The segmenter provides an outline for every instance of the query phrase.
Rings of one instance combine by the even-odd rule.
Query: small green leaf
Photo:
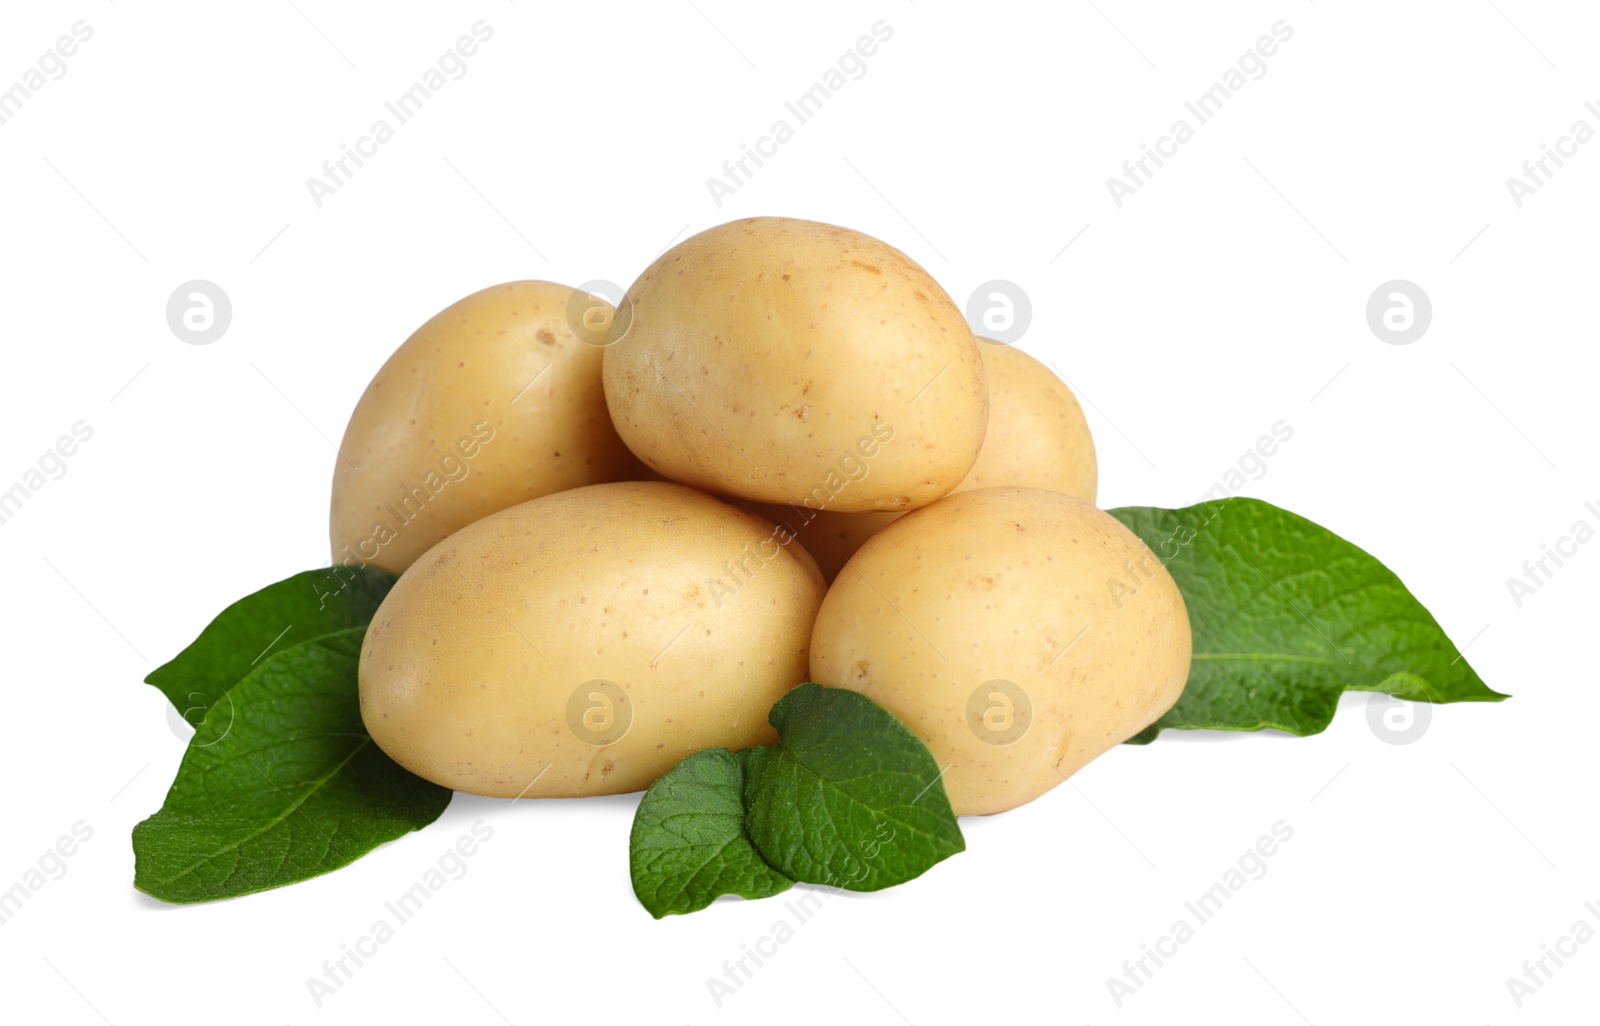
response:
[[[795,880],[861,891],[874,891],[915,878],[940,861],[965,849],[964,841],[940,779],[941,771],[923,742],[884,709],[858,693],[807,682],[787,694],[774,706],[769,719],[780,735],[780,745],[751,749],[746,770],[746,828],[757,850],[769,865]]]
[[[448,805],[453,792],[416,777],[388,758],[367,735],[360,716],[357,682],[358,659],[365,627],[356,627],[299,643],[265,658],[230,690],[232,702],[213,706],[192,740],[161,810],[134,828],[135,887],[161,900],[182,903],[233,897],[303,880],[344,866],[379,845],[435,821]]]
[[[1188,684],[1176,705],[1131,742],[1148,743],[1163,729],[1283,730],[1303,737],[1327,728],[1343,690],[1383,691],[1405,699],[1431,702],[1496,701],[1508,697],[1488,689],[1430,613],[1384,565],[1363,550],[1317,524],[1261,500],[1238,498],[1175,510],[1133,507],[1108,511],[1140,537],[1167,566],[1184,597],[1190,617],[1194,655]]]
[[[630,839],[630,869],[635,895],[655,918],[701,910],[721,895],[732,894],[751,899],[768,897],[788,889],[794,883],[763,861],[746,834],[744,805],[745,767],[752,748],[735,753],[716,747],[688,756],[650,786],[637,808]]]
[[[307,640],[350,628],[367,625],[397,577],[368,567],[344,565],[303,572],[273,584],[233,603],[216,616],[197,639],[170,661],[151,672],[144,681],[162,691],[189,722],[198,725],[210,708],[270,653],[278,652]]]

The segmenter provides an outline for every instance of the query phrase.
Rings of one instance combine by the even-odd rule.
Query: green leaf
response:
[[[1191,621],[1194,656],[1188,683],[1175,706],[1131,742],[1148,743],[1163,729],[1283,730],[1303,737],[1327,728],[1343,690],[1384,691],[1404,699],[1435,702],[1494,701],[1506,698],[1486,686],[1428,611],[1390,570],[1369,554],[1317,524],[1259,499],[1237,498],[1175,510],[1132,507],[1108,511],[1143,539],[1167,566],[1184,597]]]
[[[964,841],[940,779],[941,771],[924,743],[884,709],[859,693],[807,683],[786,694],[774,707],[768,719],[780,734],[780,744],[749,750],[745,788],[746,828],[757,850],[769,865],[794,880],[860,891],[874,891],[915,878],[940,861],[965,849]]]
[[[635,895],[655,918],[701,910],[721,895],[732,894],[751,899],[768,897],[788,889],[794,882],[776,871],[760,857],[746,833],[744,804],[745,768],[752,748],[735,753],[716,747],[688,756],[650,786],[637,808],[630,839],[630,869]]]
[[[151,672],[144,681],[162,691],[189,722],[198,725],[211,707],[271,652],[278,652],[310,639],[354,627],[365,627],[397,577],[365,566],[340,566],[303,572],[262,589],[228,606],[175,658]]]
[[[264,659],[231,689],[232,702],[213,706],[190,743],[162,809],[133,829],[136,888],[164,901],[186,903],[233,897],[299,881],[345,866],[378,845],[433,822],[447,807],[453,792],[416,777],[388,758],[369,737],[361,721],[356,672],[364,626],[301,642]]]

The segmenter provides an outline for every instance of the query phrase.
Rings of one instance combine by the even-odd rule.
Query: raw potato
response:
[[[957,815],[988,814],[1011,809],[1040,796],[1100,754],[1138,732],[1172,706],[1184,688],[1191,659],[1190,625],[1183,599],[1164,565],[1139,539],[1108,514],[1068,495],[1036,489],[992,488],[954,494],[904,517],[869,540],[853,558],[860,574],[846,573],[828,590],[813,632],[810,664],[815,681],[864,693],[893,713],[924,740],[945,772],[943,782]]]
[[[1049,367],[1019,350],[980,336],[978,341],[988,381],[990,404],[987,433],[978,460],[954,492],[986,487],[1011,486],[1043,488],[1071,495],[1093,504],[1097,495],[1097,461],[1093,440],[1079,403],[1068,386]],[[869,538],[898,517],[893,513],[842,513],[810,506],[754,505],[755,513],[788,527],[814,557],[831,584],[852,554]]]
[[[1098,472],[1095,447],[1084,414],[1073,392],[1050,367],[1017,348],[980,337],[978,342],[988,381],[990,401],[988,432],[976,463],[955,491],[1008,486],[1041,488],[1072,495],[1092,505],[1097,499]]]
[[[800,544],[816,561],[826,582],[831,584],[843,570],[850,558],[866,540],[905,514],[889,512],[842,513],[802,506],[755,503],[747,503],[747,507],[760,516],[782,526],[795,536]]]
[[[701,233],[665,252],[630,287],[604,360],[605,393],[617,430],[644,462],[669,478],[735,497],[844,511],[911,510],[947,493],[970,471],[984,436],[988,396],[979,351],[961,312],[937,283],[905,254],[870,236],[835,226],[794,219],[763,217],[730,222]]]
[[[570,287],[540,280],[500,284],[465,297],[423,324],[385,363],[358,402],[339,450],[332,491],[330,530],[334,562],[361,562],[398,574],[442,538],[492,513],[547,494],[591,484],[641,478],[645,471],[619,439],[607,414],[601,381],[602,349],[578,339],[567,322]]]
[[[708,747],[740,748],[776,740],[766,716],[777,699],[807,678],[807,639],[825,588],[813,560],[770,524],[688,487],[655,481],[599,485],[560,493],[504,510],[458,531],[425,554],[402,576],[375,615],[361,651],[359,685],[363,720],[376,743],[402,766],[435,783],[471,793],[504,797],[570,797],[643,789],[685,756]]]

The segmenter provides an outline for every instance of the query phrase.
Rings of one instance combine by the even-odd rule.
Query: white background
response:
[[[1504,183],[1600,100],[1600,14],[1585,4],[1517,0],[1416,3],[1092,3],[578,4],[80,3],[7,5],[0,37],[0,84],[13,82],[80,18],[95,35],[0,131],[4,359],[0,487],[10,487],[79,419],[95,436],[0,532],[6,689],[0,768],[10,782],[0,835],[0,889],[11,885],[79,819],[94,836],[0,933],[0,998],[7,1021],[95,1022],[682,1022],[1572,1023],[1600,997],[1600,941],[1586,944],[1519,1011],[1505,985],[1597,905],[1593,656],[1600,544],[1588,544],[1518,609],[1505,583],[1600,503],[1595,456],[1595,239],[1600,143],[1589,143],[1519,208]],[[1246,490],[1331,526],[1393,566],[1509,702],[1438,707],[1414,744],[1386,744],[1354,696],[1322,736],[1173,737],[1111,752],[1029,807],[964,825],[970,850],[898,890],[832,899],[719,1010],[705,984],[784,915],[779,898],[653,922],[630,894],[625,843],[636,797],[516,804],[459,796],[441,821],[316,881],[213,905],[168,908],[133,891],[129,829],[159,806],[183,752],[158,691],[139,683],[233,598],[326,559],[326,506],[336,437],[374,369],[427,316],[470,291],[513,278],[629,281],[675,237],[757,213],[819,218],[880,235],[922,262],[963,306],[977,283],[1001,277],[1027,289],[1035,314],[1021,347],[1056,363],[1081,393],[1100,449],[1103,504],[1188,505],[1281,419],[1295,434]],[[495,830],[468,868],[318,1010],[306,985],[480,817]],[[495,35],[445,89],[320,210],[305,185],[480,18]],[[1249,84],[1119,210],[1105,184],[1281,18],[1295,33]],[[705,185],[880,18],[895,32],[848,85],[719,210]],[[1295,833],[1254,880],[1119,1009],[1107,983],[1280,819]],[[165,324],[166,297],[193,278],[214,280],[232,296],[234,323],[215,345],[184,345]],[[1395,277],[1426,289],[1435,317],[1418,343],[1386,345],[1366,325],[1367,296]]]

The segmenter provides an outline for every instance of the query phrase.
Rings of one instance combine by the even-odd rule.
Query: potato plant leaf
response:
[[[747,832],[761,856],[780,873],[799,881],[861,891],[877,890],[915,878],[940,861],[965,849],[964,841],[940,778],[942,772],[924,743],[882,707],[858,693],[807,682],[777,701],[768,719],[780,735],[780,744],[751,749],[746,768],[745,799]]]
[[[190,724],[198,726],[210,708],[267,656],[310,639],[354,627],[366,627],[397,577],[365,566],[342,566],[306,571],[270,585],[229,605],[178,655],[149,674],[144,681],[160,689]]]
[[[356,677],[364,625],[306,640],[267,656],[230,689],[231,703],[214,704],[197,730],[161,809],[134,828],[135,887],[163,901],[183,903],[234,897],[303,880],[344,866],[379,845],[435,821],[448,805],[453,792],[416,777],[388,758],[368,736],[360,716]]]
[[[1184,597],[1191,622],[1194,656],[1188,683],[1176,706],[1130,741],[1147,744],[1163,729],[1283,730],[1301,736],[1322,732],[1332,720],[1340,694],[1346,690],[1382,691],[1411,701],[1496,701],[1505,698],[1483,682],[1430,613],[1386,566],[1363,550],[1313,522],[1261,500],[1236,498],[1174,510],[1132,507],[1108,511],[1139,536],[1167,566]]]
[[[630,835],[630,870],[636,897],[655,918],[697,911],[726,893],[748,898],[764,898],[787,890],[794,882],[776,871],[760,857],[746,833],[744,804],[745,766],[752,748],[734,753],[725,748],[712,748],[688,756],[650,786],[639,805]]]

